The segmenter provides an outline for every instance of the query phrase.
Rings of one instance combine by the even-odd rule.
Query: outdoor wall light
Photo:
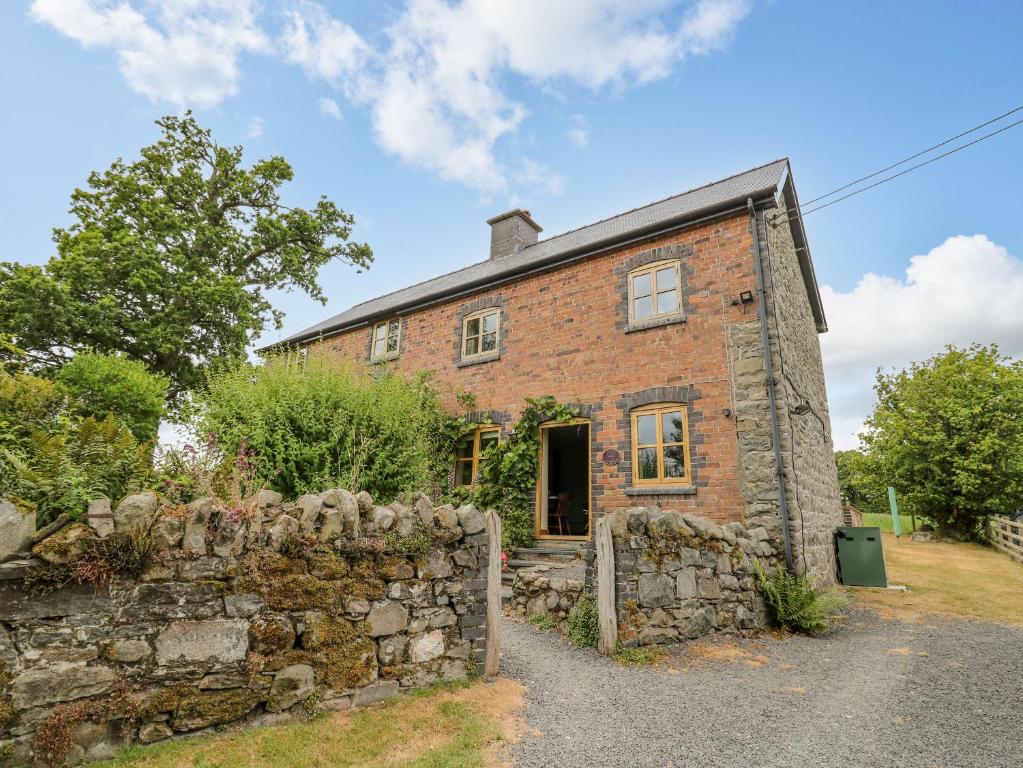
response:
[[[751,304],[754,300],[753,293],[750,291],[744,291],[740,293],[740,302],[745,305],[746,304]]]
[[[800,416],[805,414],[811,411],[811,408],[809,404],[805,402],[803,402],[793,407],[790,412],[794,415]]]

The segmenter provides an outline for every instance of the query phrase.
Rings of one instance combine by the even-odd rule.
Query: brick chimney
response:
[[[487,222],[491,227],[490,259],[497,259],[513,254],[537,242],[539,232],[543,230],[531,217],[529,211],[516,209],[491,218]]]

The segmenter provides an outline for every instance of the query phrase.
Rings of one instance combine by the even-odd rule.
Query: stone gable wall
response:
[[[467,676],[482,666],[485,642],[486,574],[489,552],[483,514],[472,507],[435,506],[423,495],[380,507],[365,493],[330,490],[283,503],[279,494],[264,491],[240,510],[206,498],[178,508],[162,506],[155,493],[128,497],[111,513],[94,504],[92,526],[71,522],[51,531],[27,553],[10,554],[0,566],[0,765],[46,765],[45,737],[57,720],[71,718],[69,760],[106,758],[130,741],[146,743],[231,722],[313,707],[335,711],[380,700],[405,689]],[[158,552],[139,579],[116,577],[104,586],[71,583],[42,595],[32,593],[25,577],[72,564],[102,535],[121,542],[129,530],[154,540]]]

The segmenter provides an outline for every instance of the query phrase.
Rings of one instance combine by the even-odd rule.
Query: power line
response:
[[[875,177],[961,138],[975,132],[980,129],[997,122],[1023,109],[1023,104],[1013,109],[930,147],[901,160],[877,171],[843,185],[825,194],[804,202],[801,207],[805,207],[813,203],[828,197],[862,182]]]
[[[771,223],[776,226],[780,223],[786,223],[794,219],[804,217],[814,212],[830,206],[878,186],[956,153],[960,151],[1006,131],[1023,123],[1023,119],[1017,121],[927,160],[884,178],[874,183],[856,190],[833,200],[805,211],[798,211],[779,222],[776,217]]]

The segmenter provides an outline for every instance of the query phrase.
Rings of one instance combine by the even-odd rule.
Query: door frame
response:
[[[592,424],[590,419],[581,417],[562,421],[550,421],[539,425],[540,438],[538,452],[538,476],[536,482],[536,490],[534,516],[534,537],[538,540],[569,541],[587,541],[591,539],[593,520],[592,495]],[[545,533],[541,526],[542,512],[547,476],[545,461],[545,450],[548,430],[586,424],[587,429],[586,452],[587,487],[587,535],[577,535],[567,536]]]

